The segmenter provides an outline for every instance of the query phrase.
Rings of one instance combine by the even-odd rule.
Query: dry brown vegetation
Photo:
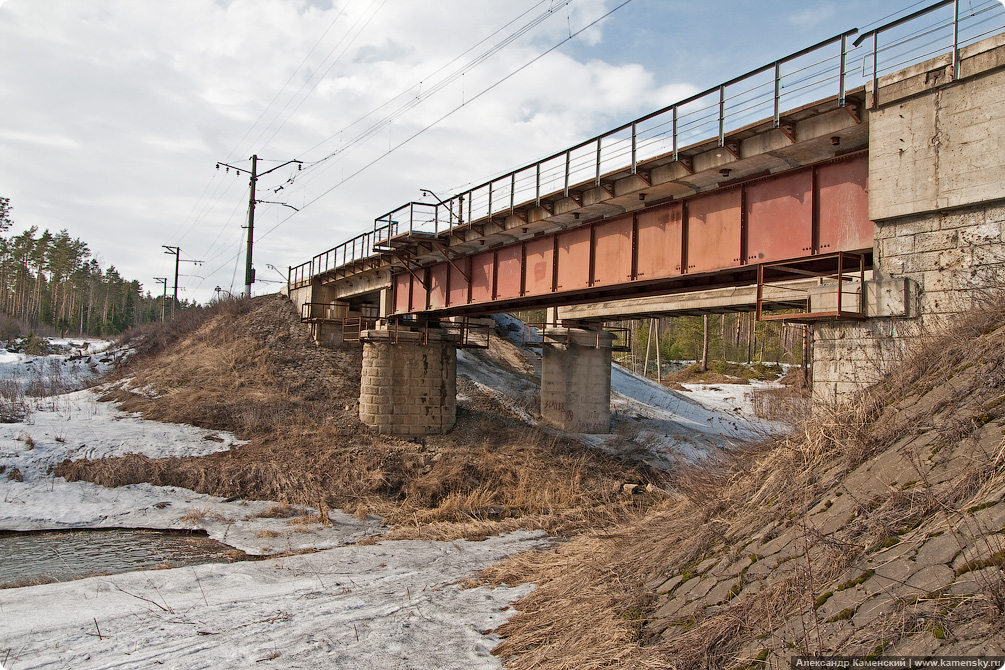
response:
[[[150,333],[108,397],[150,417],[231,430],[251,442],[225,453],[186,459],[126,458],[63,464],[57,473],[109,485],[146,481],[183,486],[218,495],[269,498],[290,506],[339,507],[356,514],[378,513],[397,526],[388,537],[473,538],[519,528],[543,528],[572,538],[548,550],[515,557],[484,572],[483,581],[538,583],[536,590],[514,606],[520,612],[497,631],[505,638],[496,651],[511,668],[732,668],[785,667],[794,653],[856,654],[1002,653],[1003,637],[1005,538],[1005,448],[1002,440],[1005,403],[1005,299],[988,300],[944,334],[920,336],[911,356],[870,392],[840,409],[820,409],[794,434],[663,478],[527,426],[471,386],[453,433],[414,442],[373,435],[357,421],[358,352],[317,349],[305,334],[289,304],[278,297],[235,304],[176,333]],[[625,494],[623,482],[656,483],[652,494]]]
[[[792,654],[907,655],[1001,653],[1005,645],[1005,582],[1000,568],[1005,561],[1005,419],[1005,300],[998,298],[970,313],[945,334],[920,337],[911,356],[872,391],[840,409],[818,411],[799,432],[745,453],[733,453],[707,468],[678,472],[671,486],[673,497],[627,524],[579,536],[551,550],[513,558],[485,572],[485,579],[495,582],[538,582],[538,589],[514,605],[519,613],[497,631],[506,639],[495,651],[512,668],[735,668],[788,667]]]
[[[358,421],[359,348],[323,349],[313,343],[290,302],[278,295],[223,304],[125,337],[138,351],[108,387],[104,397],[151,419],[184,423],[233,432],[250,443],[225,452],[196,458],[149,458],[137,455],[94,461],[66,462],[56,472],[70,480],[84,479],[109,487],[141,482],[182,487],[225,497],[237,496],[324,509],[339,508],[358,515],[379,514],[396,527],[394,537],[474,537],[529,526],[563,533],[624,517],[640,506],[640,496],[624,496],[620,485],[627,481],[646,484],[655,477],[650,471],[592,451],[572,441],[547,435],[529,426],[474,387],[458,380],[468,400],[459,407],[457,425],[451,434],[410,441],[376,435]],[[514,360],[506,342],[493,337],[494,350]]]

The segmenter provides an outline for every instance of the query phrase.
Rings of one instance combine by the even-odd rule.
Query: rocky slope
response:
[[[794,655],[1005,655],[1005,439],[1005,301],[999,300],[937,337],[919,337],[914,354],[875,389],[839,410],[821,410],[796,433],[755,450],[725,458],[718,466],[679,472],[664,504],[635,523],[578,538],[551,551],[515,559],[488,572],[485,577],[501,581],[537,580],[541,587],[515,606],[522,612],[499,630],[508,638],[497,650],[509,667],[592,668],[619,666],[674,668],[787,668]]]

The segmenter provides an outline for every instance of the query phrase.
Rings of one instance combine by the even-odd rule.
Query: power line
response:
[[[320,76],[316,80],[308,92],[273,132],[262,146],[266,147],[298,110],[314,91],[331,70],[341,59],[383,7],[387,0],[380,0],[380,5],[366,19],[363,25],[356,33],[342,51]],[[300,89],[294,94],[294,98],[300,93],[310,80],[302,84]],[[332,50],[329,55],[340,45],[349,34],[348,32]],[[365,12],[350,29],[350,33],[365,15]],[[373,0],[371,7],[379,0]]]
[[[569,36],[563,38],[551,47],[504,76],[463,103],[455,107],[434,121],[391,148],[384,154],[358,169],[340,182],[303,204],[300,211],[311,205],[329,193],[365,171],[387,156],[438,124],[462,108],[481,97],[539,60],[605,19],[634,0],[624,0],[620,4],[573,33]],[[265,231],[258,239],[261,240],[270,234],[299,212],[295,212],[282,219]],[[227,262],[239,257],[240,251],[234,256],[230,257]]]
[[[414,97],[417,99],[429,97],[429,93],[422,94],[421,90],[424,83],[452,65],[479,46],[485,43],[541,5],[550,3],[552,0],[542,0],[535,5],[525,11],[448,62],[425,76],[385,102],[361,116],[341,130],[331,135],[304,152],[304,155],[308,154],[369,117],[403,96],[413,89],[418,88],[420,92]],[[479,55],[478,59],[485,60],[484,56],[490,52],[486,51]],[[534,26],[539,24],[538,16],[531,20]],[[546,11],[543,16],[550,17],[554,12]],[[494,46],[489,50],[493,53],[501,48]],[[521,29],[520,35],[525,34],[527,30]],[[465,68],[470,69],[466,64]]]
[[[523,25],[514,33],[494,45],[448,75],[425,94],[415,97],[370,126],[335,152],[317,161],[307,163],[304,171],[306,178],[299,181],[303,189],[330,168],[331,164],[318,170],[317,166],[334,157],[344,158],[358,148],[362,143],[390,125],[392,121],[422,102],[426,98],[440,91],[447,85],[456,81],[466,73],[484,62],[490,57],[522,36],[551,16],[556,16],[553,0],[549,3],[543,2],[539,3],[535,7],[545,4],[550,5],[543,13],[539,14]],[[625,5],[620,5],[609,12],[557,44],[550,50],[540,54],[538,58],[542,57],[562,44],[580,34],[619,9]],[[494,85],[470,99],[463,101],[461,105],[436,121],[432,125],[438,123],[468,103],[473,101],[489,90],[494,87]],[[504,28],[514,23],[519,19],[529,14],[531,10],[527,10],[516,18],[510,21]],[[390,153],[412,139],[410,138],[405,142],[393,147],[389,144],[388,150],[382,157]],[[365,119],[367,115],[363,117],[346,128],[346,130],[359,121]],[[339,183],[343,183],[349,179],[343,176]],[[564,3],[567,8],[573,0],[569,0]],[[489,38],[480,41],[476,46],[485,43]],[[375,160],[361,169],[368,169]],[[496,82],[496,86],[504,81],[507,77]],[[512,76],[521,70],[516,70],[507,76]],[[445,65],[436,71],[439,72],[446,69]],[[453,63],[460,59],[460,56],[450,61]],[[498,34],[502,29],[495,31],[492,36]],[[475,47],[471,47],[465,53],[471,52]],[[391,100],[399,99],[402,93]],[[427,126],[420,133],[432,126]],[[328,189],[323,195],[333,189]],[[349,177],[355,176],[359,171]],[[524,67],[534,62],[527,63]],[[387,105],[386,103],[377,109]]]
[[[331,21],[328,26],[294,70],[282,87],[278,90],[271,100],[237,143],[228,155],[227,160],[231,160],[241,144],[247,138],[288,86],[292,81],[336,23],[352,3],[352,0],[348,0]],[[288,103],[281,109],[277,112],[270,125],[285,109]],[[326,60],[331,51],[325,58]]]
[[[304,188],[328,169],[314,170],[317,166],[334,157],[344,158],[353,152],[364,142],[389,127],[394,120],[420,104],[486,61],[492,56],[555,14],[553,0],[544,0],[533,7],[527,10],[432,73],[436,75],[443,71],[466,55],[542,5],[549,4],[549,8],[522,25],[519,29],[435,83],[423,93],[422,88],[429,76],[414,84],[313,147],[311,151],[347,131],[357,124],[365,120],[375,112],[386,107],[418,86],[420,92],[352,138],[337,150],[321,159],[306,164],[305,178],[299,181]],[[567,0],[564,4],[567,8],[573,0]]]
[[[487,50],[481,53],[473,59],[451,74],[447,78],[428,90],[425,94],[418,96],[416,100],[411,101],[401,108],[397,110],[382,123],[378,123],[371,127],[368,131],[364,131],[364,135],[355,139],[353,145],[357,144],[361,142],[385,125],[389,124],[391,120],[404,113],[416,105],[443,89],[448,84],[456,80],[458,76],[463,75],[463,73],[472,69],[485,62],[490,57],[513,42],[514,41],[525,34],[551,16],[555,15],[554,9],[550,8],[548,10],[536,16],[529,22],[521,26],[518,30],[501,41],[493,45]],[[481,40],[461,54],[450,61],[450,62],[434,71],[433,75],[440,73],[452,64],[455,63],[469,53],[479,46],[489,41],[493,37],[497,35],[504,30],[532,12],[536,8],[550,1],[552,5],[554,4],[553,0],[543,0],[510,21],[487,37]],[[414,88],[414,85],[377,108],[371,112],[362,116],[347,127],[347,129],[363,120],[376,111],[386,106],[406,93],[412,88]],[[344,49],[341,55],[332,63],[322,76],[322,79],[345,52]],[[306,96],[291,113],[283,123],[285,124],[292,116],[306,98]],[[267,231],[266,235],[287,220],[288,218],[280,221],[274,226]],[[308,202],[306,199],[306,193],[304,193],[304,204],[301,209],[313,201]],[[313,179],[314,175],[311,175],[311,177],[301,184],[305,185]],[[400,147],[403,143],[395,147],[389,149],[388,153]],[[328,137],[328,140],[323,141],[314,147],[319,146],[336,135]],[[219,240],[220,234],[218,234],[211,248],[215,245],[217,240]],[[353,37],[354,41],[362,31],[362,29]],[[381,2],[381,6],[377,8],[377,12],[381,8],[386,0]],[[572,0],[568,0],[564,5],[568,6]],[[366,23],[363,27],[364,29],[369,22],[369,18]],[[277,134],[274,132],[269,141]],[[212,260],[219,256],[221,254],[218,254],[211,259]],[[329,57],[333,51],[334,53],[334,48],[329,53]],[[590,24],[587,28],[595,24],[596,22]],[[294,99],[300,91],[298,90],[297,94],[294,94]],[[376,12],[369,17],[372,19]],[[345,39],[343,36],[343,40],[340,40],[339,45]],[[249,133],[250,135],[250,130],[245,135],[246,138]],[[313,91],[317,84],[311,89]],[[420,87],[422,83],[421,80],[419,83]],[[578,31],[577,35],[583,31]],[[607,14],[613,13],[613,10]],[[300,90],[304,89],[302,85]],[[567,40],[572,38],[571,35]],[[370,7],[374,7],[372,3]],[[354,26],[358,24],[359,20],[357,22]],[[405,142],[410,141],[411,138]],[[334,47],[337,48],[338,44]],[[632,0],[628,0],[629,3]],[[310,165],[316,165],[316,163]],[[470,99],[474,100],[475,98]],[[233,214],[231,216],[232,219]]]
[[[389,129],[392,122],[428,98],[443,90],[446,86],[459,80],[463,80],[464,75],[485,62],[491,57],[548,19],[556,15],[552,2],[548,9],[533,18],[516,31],[477,56],[436,83],[426,92],[414,97],[381,119],[373,123],[367,128],[344,144],[336,151],[308,165],[309,173],[304,183],[305,186],[328,168],[322,168],[319,172],[310,170],[336,156],[343,158],[355,151],[362,143],[374,136],[385,128]],[[463,100],[461,106],[475,99]],[[524,17],[529,11],[522,13],[518,18]],[[359,121],[349,125],[346,130]],[[506,25],[512,25],[516,19]],[[473,47],[464,53],[473,51]],[[567,7],[572,0],[565,3]],[[500,28],[493,36],[502,30]],[[445,66],[437,71],[442,71]],[[479,43],[484,43],[487,39]],[[389,145],[389,154],[391,149]]]
[[[277,91],[270,102],[262,111],[257,119],[250,125],[241,138],[235,145],[228,156],[233,156],[244,141],[254,130],[259,124],[311,57],[340,18],[351,6],[353,0],[347,0],[286,81]],[[218,183],[198,214],[193,218],[193,212],[202,204],[207,191],[217,177],[216,173],[207,184],[192,210],[185,218],[175,231],[175,235],[184,228],[177,242],[182,241],[206,216],[211,205],[224,198],[231,188],[232,183],[225,188],[225,193],[218,195],[221,184]],[[258,139],[262,136],[289,105],[303,87],[302,86],[283,107],[277,111],[273,118],[259,134]],[[326,61],[342,41],[341,40],[328,53],[322,62]],[[211,250],[222,233],[223,229],[209,249]],[[190,218],[192,222],[186,225]]]
[[[387,152],[376,158],[350,174],[341,181],[304,204],[301,211],[331,192],[368,169],[394,151],[407,144],[472,102],[476,100],[547,55],[633,1],[634,0],[624,0],[620,4],[562,40],[495,82],[472,97],[469,101],[455,107],[431,123],[427,125],[396,145]],[[260,238],[264,238],[296,214],[292,214],[267,230]]]

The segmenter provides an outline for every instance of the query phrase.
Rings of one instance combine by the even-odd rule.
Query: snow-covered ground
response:
[[[143,484],[108,488],[84,482],[68,482],[51,474],[51,469],[64,460],[121,456],[132,453],[152,457],[197,456],[228,449],[239,442],[231,433],[145,420],[117,409],[112,403],[99,402],[96,391],[83,390],[47,399],[35,408],[29,421],[0,425],[0,530],[30,530],[80,528],[145,528],[205,530],[213,538],[254,555],[266,555],[310,548],[317,549],[339,546],[384,531],[376,516],[360,520],[338,511],[328,512],[332,525],[291,523],[291,519],[268,517],[269,501],[226,500],[184,489]],[[20,477],[10,478],[16,471]]]
[[[693,462],[701,460],[714,448],[725,448],[786,431],[786,425],[755,417],[750,396],[756,389],[770,387],[771,383],[759,382],[748,384],[684,385],[688,392],[673,390],[615,363],[612,368],[611,393],[614,432],[609,435],[575,435],[585,444],[614,451],[620,449],[626,437],[652,454],[650,461],[658,466],[671,464],[681,458]],[[484,392],[494,397],[526,421],[534,421],[527,409],[527,399],[537,392],[539,383],[511,371],[487,363],[475,354],[458,351],[458,374],[466,377]],[[494,317],[501,334],[513,344],[522,345],[525,325],[511,316],[503,314]],[[526,362],[540,374],[540,356],[530,349],[520,348]],[[527,337],[536,338],[536,331],[530,328]]]
[[[65,459],[97,458],[135,453],[151,457],[204,455],[240,444],[231,433],[147,421],[98,401],[96,391],[83,390],[30,401],[25,421],[0,425],[0,530],[121,527],[206,530],[214,538],[252,554],[268,555],[312,549],[317,552],[250,562],[216,564],[88,578],[66,583],[0,590],[0,665],[6,670],[29,668],[109,668],[113,667],[242,668],[261,663],[275,667],[404,668],[499,668],[499,661],[488,653],[497,641],[485,633],[511,617],[510,603],[526,594],[532,586],[464,589],[459,584],[482,568],[512,554],[547,545],[551,540],[540,533],[515,533],[478,542],[391,541],[365,546],[348,544],[383,530],[378,518],[359,519],[330,511],[331,526],[304,524],[269,516],[270,501],[225,500],[178,488],[138,485],[110,488],[53,477],[52,468]],[[707,446],[745,440],[780,428],[754,419],[742,400],[751,387],[717,387],[679,394],[615,365],[612,376],[612,400],[617,431],[631,431],[634,442],[646,444],[657,457],[699,459]],[[90,356],[99,347],[89,343],[87,351],[37,358],[0,351],[0,379],[35,380],[70,372],[81,380],[110,364],[113,355]],[[534,380],[461,351],[457,372],[529,420],[528,397],[537,392]],[[601,447],[618,443],[619,434],[582,438]],[[537,354],[523,350],[528,370],[540,367]]]
[[[788,426],[758,418],[753,413],[749,396],[756,388],[770,386],[766,383],[752,384],[685,385],[691,392],[675,391],[635,373],[615,363],[612,369],[612,406],[618,430],[627,433],[635,443],[645,446],[657,460],[671,463],[680,457],[693,462],[705,457],[712,448],[725,448],[788,430]],[[597,437],[597,443],[604,444],[602,438]]]
[[[547,545],[543,533],[519,532],[478,542],[394,541],[372,546],[355,546],[262,561],[207,565],[83,579],[68,583],[0,590],[0,664],[7,670],[38,668],[175,668],[184,670],[258,667],[374,669],[407,668],[500,668],[499,661],[489,653],[498,640],[488,633],[514,613],[509,604],[530,592],[531,586],[462,588],[459,581],[510,555]]]
[[[516,533],[479,542],[387,542],[370,546],[346,546],[385,530],[376,516],[360,520],[337,511],[329,512],[330,526],[270,516],[271,501],[225,500],[178,488],[142,484],[112,488],[54,477],[51,468],[64,460],[141,454],[151,457],[196,456],[229,449],[240,443],[232,434],[145,420],[99,401],[96,391],[82,390],[46,398],[28,398],[25,420],[0,425],[0,530],[120,527],[124,528],[205,529],[211,537],[252,554],[277,554],[309,549],[315,552],[261,561],[217,564],[88,578],[66,583],[0,590],[0,667],[9,670],[27,668],[106,668],[110,667],[243,668],[262,663],[276,667],[413,668],[499,668],[499,663],[489,652],[498,640],[487,633],[513,614],[508,604],[530,592],[530,586],[464,589],[459,585],[481,569],[512,554],[546,546],[550,541],[543,533]],[[80,383],[106,365],[77,351],[38,358],[0,351],[0,379],[27,381],[56,378]]]

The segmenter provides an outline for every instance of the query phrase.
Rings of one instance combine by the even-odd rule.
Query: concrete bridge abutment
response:
[[[1005,106],[1005,36],[999,35],[960,50],[960,77],[954,81],[951,58],[945,55],[879,79],[878,94],[867,87],[874,108],[869,113],[869,216],[876,224],[873,279],[882,286],[904,285],[902,307],[888,313],[868,314],[869,319],[860,323],[817,324],[814,328],[813,380],[815,397],[841,401],[875,381],[920,337],[937,330],[994,293],[1005,289],[1005,161]]]
[[[361,336],[363,352],[359,413],[361,422],[376,429],[379,433],[406,437],[446,433],[454,426],[456,419],[456,369],[457,357],[455,344],[446,334],[435,330],[411,331],[388,329],[364,331]]]
[[[588,433],[608,433],[610,429],[610,414],[612,347],[614,335],[606,331],[578,328],[553,327],[545,330],[542,358],[541,417],[546,424],[569,432]]]

